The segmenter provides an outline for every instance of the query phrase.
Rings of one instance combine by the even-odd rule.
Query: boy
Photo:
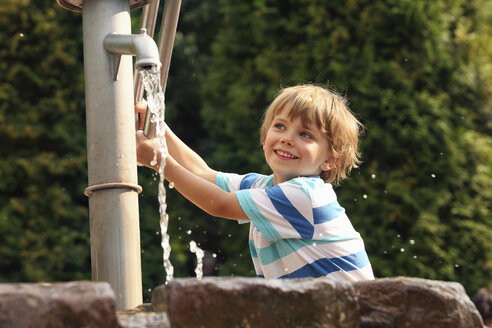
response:
[[[311,85],[301,85],[283,89],[267,109],[261,129],[261,141],[266,161],[274,173],[268,177],[254,173],[243,175],[221,173],[209,168],[202,158],[182,142],[170,129],[166,128],[166,140],[169,153],[166,158],[165,177],[186,198],[211,215],[223,218],[250,222],[249,246],[257,276],[268,278],[294,278],[326,276],[334,280],[353,281],[375,279],[360,235],[354,230],[344,210],[337,202],[331,183],[337,184],[359,163],[357,145],[361,125],[348,109],[344,98],[322,87]],[[155,141],[148,139],[139,131],[137,135],[137,161],[157,171],[159,163],[151,165],[157,145]],[[145,105],[137,106],[137,112],[144,111]]]

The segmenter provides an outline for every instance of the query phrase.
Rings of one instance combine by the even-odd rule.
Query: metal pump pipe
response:
[[[156,0],[56,0],[60,6],[69,10],[82,12],[83,18],[84,63],[86,102],[88,179],[89,187],[84,191],[89,198],[91,252],[92,280],[109,282],[116,296],[116,306],[118,310],[134,308],[142,303],[142,289],[138,200],[138,194],[142,189],[137,183],[137,170],[135,137],[132,58],[123,54],[136,55],[138,67],[147,67],[151,65],[160,65],[155,43],[150,37],[139,35],[131,35],[130,9],[138,8]]]
[[[113,39],[129,41],[126,45],[132,53],[146,52],[138,45],[143,38],[128,37],[131,33],[130,6],[128,0],[83,0],[83,29],[86,102],[88,166],[89,186],[85,191],[89,198],[92,277],[94,281],[108,281],[116,295],[117,310],[133,308],[142,304],[141,258],[138,201],[138,194],[141,190],[137,183],[136,145],[135,138],[133,86],[133,68],[131,56],[119,56],[118,79],[114,80],[113,56],[106,50],[105,45],[116,52],[122,49],[114,49]],[[115,36],[105,39],[114,33],[127,36],[121,38]],[[140,53],[141,58],[148,58],[145,53]]]

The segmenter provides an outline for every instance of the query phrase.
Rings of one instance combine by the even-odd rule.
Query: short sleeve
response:
[[[242,190],[236,192],[237,199],[243,210],[249,218],[263,235],[267,240],[274,240],[292,238],[312,239],[314,230],[312,203],[308,193],[302,186],[293,183],[285,182],[270,188]]]
[[[242,175],[235,174],[231,173],[228,173],[218,172],[216,176],[216,185],[218,186],[225,191],[229,192],[233,192],[239,190],[240,183],[244,176]]]
[[[266,176],[254,173],[250,173],[245,175],[241,175],[232,173],[228,173],[218,172],[216,176],[216,185],[222,189],[228,192],[234,192],[251,188],[256,188],[268,185],[273,178],[266,177]],[[237,223],[247,223],[250,221],[243,220],[242,222],[241,220]]]

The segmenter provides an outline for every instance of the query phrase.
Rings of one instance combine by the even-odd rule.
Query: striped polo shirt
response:
[[[300,177],[275,185],[273,183],[273,175],[268,176],[252,173],[245,175],[231,174],[219,172],[215,181],[219,187],[228,192],[234,192],[242,209],[251,221],[249,236],[249,246],[255,269],[258,277],[273,278],[298,278],[327,276],[334,280],[355,281],[374,279],[372,268],[365,250],[363,241],[359,233],[355,231],[343,208],[338,204],[336,195],[331,184],[325,182],[317,176]]]

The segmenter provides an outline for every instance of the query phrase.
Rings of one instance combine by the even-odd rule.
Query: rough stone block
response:
[[[363,282],[353,284],[357,293],[361,316],[361,328],[417,327],[422,328],[447,328],[451,327],[458,328],[483,328],[483,323],[478,311],[466,293],[461,284],[454,282],[448,282],[422,279],[416,278],[399,277],[395,278],[386,278]]]
[[[43,283],[31,284],[27,283],[7,284],[0,284],[0,328],[29,328],[33,327],[40,328],[76,327],[93,328],[115,328],[119,327],[116,314],[114,294],[108,283],[82,282],[70,282],[66,283]]]
[[[187,327],[256,327],[317,327],[404,328],[410,327],[429,328],[451,327],[458,328],[483,328],[483,323],[479,313],[459,283],[438,281],[415,278],[397,277],[354,283],[335,283],[325,278],[292,280],[267,280],[252,278],[207,278],[201,281],[192,278],[176,279],[154,290],[152,302],[155,311],[167,311],[172,328]]]
[[[253,327],[257,328],[266,327],[270,328],[281,327],[358,327],[359,317],[359,311],[353,286],[348,283],[335,283],[328,279],[268,280],[253,278],[206,278],[200,281],[190,278],[172,280],[165,286],[160,286],[154,290],[152,302],[156,311],[167,311],[172,328],[187,327],[211,327],[215,328],[226,327]]]
[[[482,317],[483,320],[486,327],[492,328],[492,291],[484,287],[480,289],[473,295],[472,300],[477,308]]]

